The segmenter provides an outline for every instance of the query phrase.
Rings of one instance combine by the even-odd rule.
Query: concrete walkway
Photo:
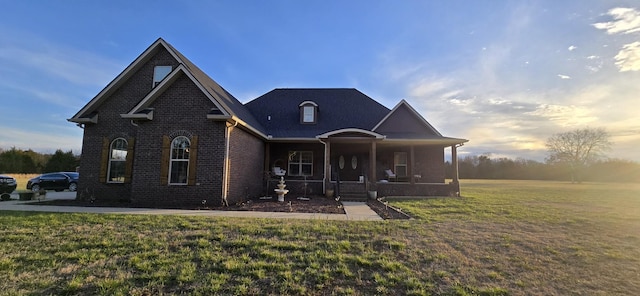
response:
[[[78,213],[130,214],[174,215],[201,216],[226,217],[253,218],[297,219],[328,220],[344,220],[361,221],[384,220],[363,202],[342,202],[346,214],[301,213],[273,212],[239,211],[190,210],[164,209],[140,208],[91,207],[60,206],[38,205],[29,204],[37,201],[22,201],[15,199],[8,201],[0,201],[0,211],[4,210],[9,211],[28,211],[51,212]],[[71,193],[47,193],[47,200],[55,199],[69,199]],[[55,194],[61,194],[56,198]],[[16,196],[11,198],[17,198],[17,194]]]

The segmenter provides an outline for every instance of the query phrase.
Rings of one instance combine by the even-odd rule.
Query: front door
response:
[[[341,154],[338,156],[337,163],[338,172],[340,175],[340,181],[360,181],[360,177],[364,175],[362,166],[363,166],[362,160],[365,158],[360,154],[350,154]]]

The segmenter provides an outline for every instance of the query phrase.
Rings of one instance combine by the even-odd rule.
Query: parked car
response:
[[[57,172],[53,173],[49,173],[43,174],[29,180],[27,184],[26,188],[33,191],[48,190],[62,191],[66,189],[70,191],[76,191],[79,174],[75,172]]]
[[[16,179],[12,177],[5,175],[0,175],[0,194],[5,193],[11,193],[16,189],[17,185]]]

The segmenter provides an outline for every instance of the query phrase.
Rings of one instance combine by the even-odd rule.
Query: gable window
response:
[[[154,70],[153,81],[153,87],[157,86],[171,71],[172,70],[172,66],[155,66]]]
[[[171,153],[169,167],[169,184],[176,185],[187,185],[189,168],[190,142],[188,138],[183,136],[179,136],[174,139],[171,143]]]
[[[405,177],[408,175],[407,154],[406,152],[395,152],[394,155],[394,171],[396,176],[399,177]]]
[[[126,166],[128,142],[123,138],[117,138],[111,142],[109,152],[108,178],[107,181],[109,183],[124,183]]]
[[[311,101],[306,101],[304,102],[303,102],[299,105],[300,109],[300,119],[301,123],[306,124],[313,124],[317,123],[318,104],[317,106],[317,104]]]
[[[309,151],[293,151],[289,152],[289,156],[288,175],[293,176],[313,176],[313,152]]]

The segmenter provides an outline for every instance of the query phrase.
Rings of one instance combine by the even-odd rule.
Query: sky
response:
[[[609,157],[640,162],[640,2],[611,0],[523,1],[484,0],[476,1],[358,1],[309,0],[231,1],[75,1],[0,1],[0,149],[13,148],[48,153],[60,149],[80,154],[82,145],[82,129],[67,121],[158,38],[162,37],[242,102],[247,102],[275,88],[356,88],[389,108],[404,99],[445,136],[470,139],[458,152],[460,157],[487,154],[493,157],[521,158],[542,161],[548,156],[544,142],[553,134],[583,128],[605,128],[611,136],[612,148],[608,153]]]

